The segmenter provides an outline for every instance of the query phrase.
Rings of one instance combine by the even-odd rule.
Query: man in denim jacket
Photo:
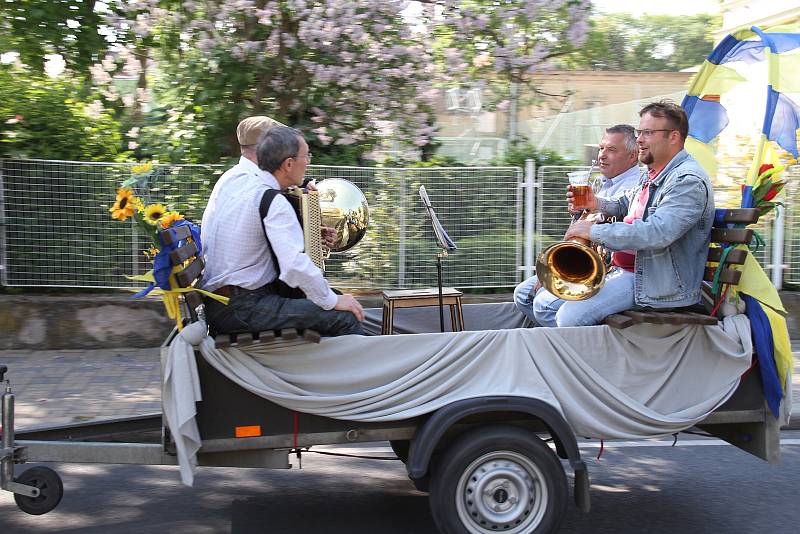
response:
[[[688,130],[688,122],[683,109],[670,101],[647,104],[640,112],[640,124],[637,133],[638,159],[648,166],[648,172],[641,177],[639,185],[622,196],[610,199],[594,198],[594,209],[609,217],[624,218],[622,223],[598,224],[583,220],[575,222],[566,233],[565,239],[582,238],[602,245],[613,252],[612,261],[614,267],[608,275],[604,286],[595,296],[582,301],[563,301],[541,288],[534,299],[534,316],[541,326],[582,326],[599,324],[606,316],[636,307],[671,308],[693,305],[701,300],[701,287],[714,213],[713,189],[708,177],[697,162],[685,151],[684,145]],[[567,200],[572,210],[572,192],[567,192]]]

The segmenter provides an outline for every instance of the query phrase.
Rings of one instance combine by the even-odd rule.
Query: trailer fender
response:
[[[426,476],[433,453],[437,445],[448,429],[464,418],[475,414],[497,412],[520,412],[540,420],[547,426],[559,450],[569,461],[575,475],[575,502],[582,511],[588,512],[590,507],[589,490],[589,478],[585,463],[581,459],[576,437],[567,423],[558,411],[551,405],[538,399],[510,396],[490,396],[462,400],[447,405],[437,410],[423,423],[418,427],[411,441],[408,461],[406,465],[409,478],[416,481]]]

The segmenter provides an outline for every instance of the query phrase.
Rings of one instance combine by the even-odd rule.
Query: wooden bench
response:
[[[741,271],[728,266],[743,265],[749,251],[740,249],[731,249],[725,256],[725,246],[730,245],[747,244],[752,240],[754,229],[738,227],[730,228],[727,225],[747,225],[757,223],[759,216],[759,210],[755,208],[739,208],[733,209],[717,210],[718,215],[711,233],[711,244],[706,263],[718,264],[724,258],[723,265],[719,272],[716,291],[712,291],[712,284],[718,267],[706,265],[703,288],[705,313],[701,313],[693,309],[659,310],[629,310],[606,317],[603,323],[616,328],[625,328],[638,323],[673,324],[700,324],[711,325],[719,323],[717,317],[708,314],[719,306],[726,285],[737,285],[741,277]]]
[[[179,244],[177,248],[170,253],[170,261],[173,266],[182,266],[181,270],[174,273],[174,279],[179,288],[186,288],[193,287],[201,277],[204,267],[204,260],[197,255],[198,247],[191,239],[191,232],[188,226],[181,226],[158,231],[164,243],[168,245]],[[319,343],[321,339],[320,333],[312,329],[299,330],[292,328],[280,330],[259,332],[240,332],[215,335],[214,339],[218,348],[233,347],[242,347],[257,343],[265,343],[306,342]],[[196,291],[188,291],[182,294],[189,322],[197,322],[203,315],[203,299],[202,294]]]

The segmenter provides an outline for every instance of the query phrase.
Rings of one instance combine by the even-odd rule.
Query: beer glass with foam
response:
[[[577,210],[590,209],[593,196],[593,191],[589,179],[590,175],[589,171],[575,171],[568,173],[569,181],[573,195],[573,209]]]

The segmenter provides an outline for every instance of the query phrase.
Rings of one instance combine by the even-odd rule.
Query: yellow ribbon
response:
[[[194,291],[198,292],[207,297],[215,299],[225,305],[229,304],[229,298],[217,294],[193,287],[182,288],[177,285],[174,274],[182,270],[179,266],[173,267],[169,280],[170,286],[175,289],[166,290],[156,287],[149,294],[161,295],[163,300],[168,317],[175,320],[178,331],[181,331],[183,327],[182,315],[180,305],[179,294]],[[126,278],[133,280],[146,282],[156,284],[152,269],[143,275],[131,276],[126,276]]]

